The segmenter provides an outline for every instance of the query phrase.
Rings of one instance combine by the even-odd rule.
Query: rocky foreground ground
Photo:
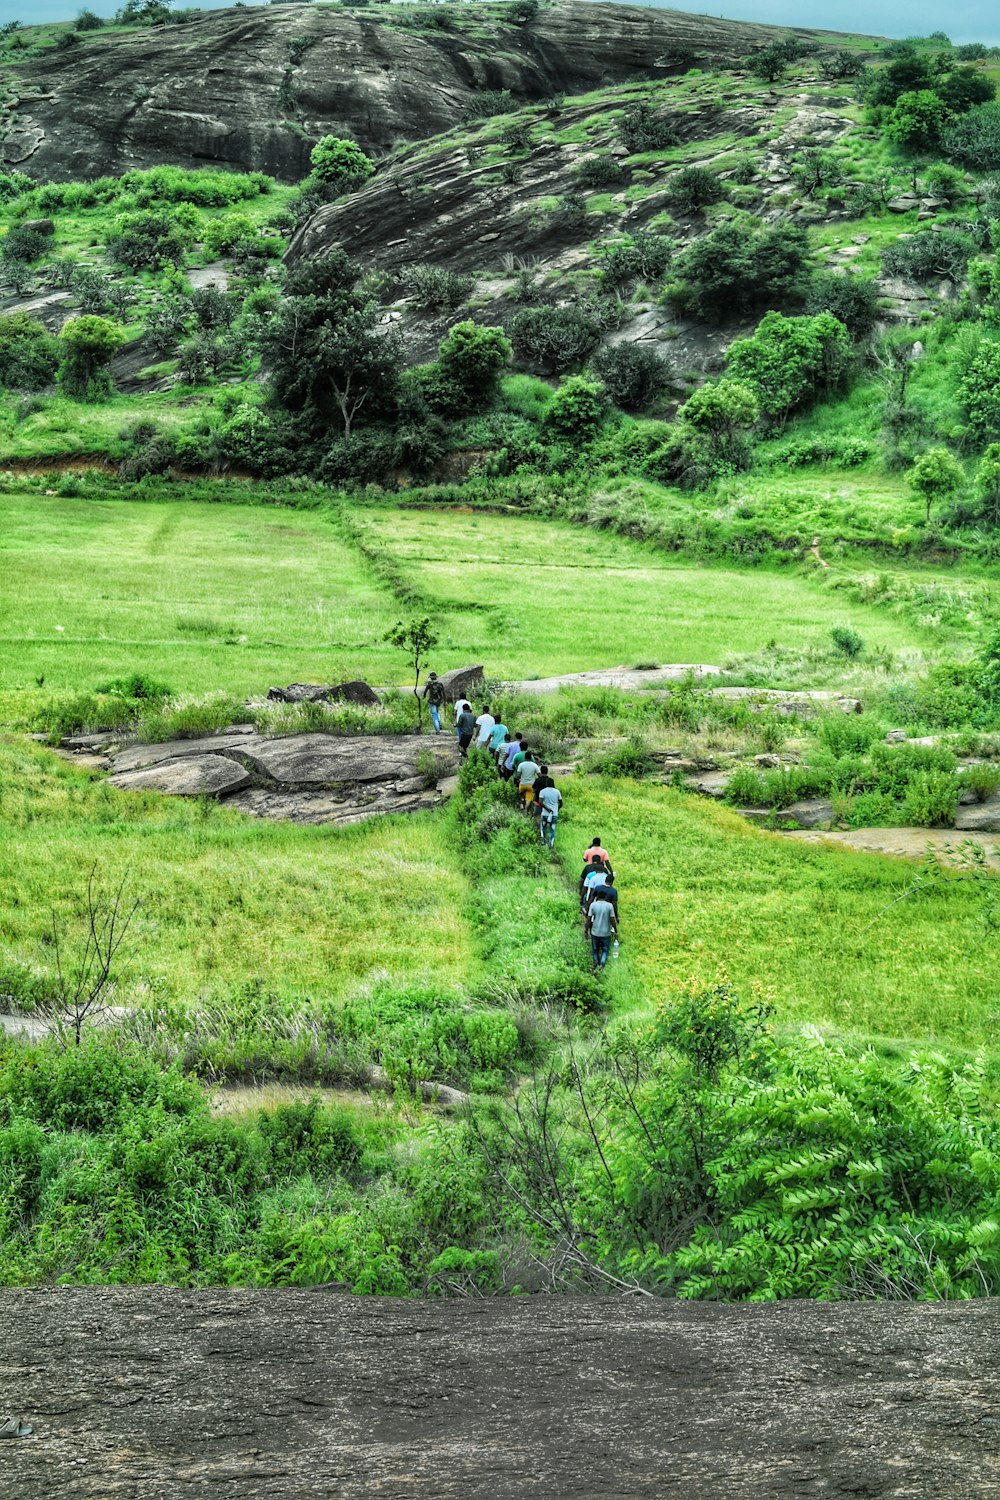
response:
[[[160,1288],[80,1288],[5,1291],[0,1309],[4,1402],[34,1425],[34,1435],[0,1445],[0,1493],[11,1500],[225,1495],[228,1500],[287,1500],[316,1496],[513,1500],[533,1496],[580,1500],[762,1500],[766,1497],[983,1497],[1000,1495],[1000,1302],[735,1305],[666,1303],[640,1297],[421,1302],[353,1298],[318,1290],[183,1292]]]

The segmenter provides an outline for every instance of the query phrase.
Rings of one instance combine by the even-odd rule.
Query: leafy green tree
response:
[[[784,307],[801,300],[809,285],[808,242],[804,229],[784,224],[768,228],[746,215],[719,226],[694,242],[677,263],[678,280],[669,288],[669,298],[679,311],[717,322],[735,314],[759,308]]]
[[[936,85],[936,89],[949,109],[955,114],[963,114],[977,106],[994,100],[996,96],[996,83],[986,74],[965,66],[950,72]]]
[[[390,644],[406,652],[415,674],[413,691],[417,708],[417,728],[421,728],[423,700],[419,691],[421,672],[426,665],[429,652],[437,644],[438,636],[432,631],[430,618],[425,616],[398,623],[385,635],[385,640]]]
[[[929,59],[911,49],[890,62],[885,68],[871,70],[868,75],[867,101],[875,107],[892,107],[901,95],[933,88],[936,80]]]
[[[1000,440],[1000,339],[984,339],[964,363],[963,374],[958,387],[958,397],[973,435],[981,440]]]
[[[664,193],[667,203],[680,214],[690,215],[726,197],[726,186],[717,174],[706,168],[693,166],[682,169],[669,178]]]
[[[563,381],[547,408],[545,416],[545,426],[558,438],[581,445],[594,437],[607,417],[607,399],[601,386],[582,375],[574,375]]]
[[[975,492],[982,519],[992,528],[1000,528],[1000,443],[995,442],[988,445],[982,456],[975,478]]]
[[[509,366],[512,358],[512,345],[500,327],[481,325],[472,320],[466,320],[453,326],[439,347],[439,363],[444,373],[463,393],[470,408],[487,405],[498,390],[500,377]]]
[[[55,377],[59,362],[59,343],[39,321],[20,311],[0,316],[0,385],[14,389],[34,391],[49,385]]]
[[[316,438],[325,434],[331,419],[339,419],[345,438],[350,439],[355,421],[363,409],[367,415],[393,414],[401,360],[399,336],[381,327],[379,305],[358,285],[362,270],[338,248],[319,261],[299,263],[288,275],[285,299],[262,333],[261,350],[270,373],[270,394],[273,405],[298,414],[305,430]]]
[[[668,368],[663,358],[651,347],[629,343],[622,343],[601,350],[595,358],[593,367],[612,401],[621,408],[632,411],[645,409],[662,391],[666,383]]]
[[[935,503],[942,503],[958,494],[966,483],[965,474],[960,463],[946,447],[937,446],[929,449],[917,459],[910,473],[910,484],[914,491],[924,499],[926,507],[926,524],[930,524],[932,508]]]
[[[116,263],[137,271],[145,269],[160,269],[170,264],[179,265],[194,239],[193,229],[175,212],[157,210],[122,216],[117,220],[106,243],[109,258]]]
[[[750,465],[750,433],[758,422],[760,413],[755,393],[748,384],[727,378],[707,384],[698,389],[678,411],[678,420],[694,437],[704,452],[709,475],[744,469]]]
[[[60,334],[60,341],[64,352],[59,374],[60,383],[69,395],[81,401],[99,400],[111,393],[112,385],[108,367],[114,355],[125,340],[125,335],[118,325],[100,316],[85,315],[67,320]]]
[[[105,24],[104,20],[90,9],[84,8],[78,12],[76,22],[76,29],[81,32],[93,31],[102,28]]]
[[[937,92],[928,89],[901,94],[894,106],[886,125],[886,134],[893,143],[910,152],[925,151],[939,144],[943,130],[951,115],[949,107]]]
[[[744,383],[754,391],[761,414],[773,421],[782,418],[843,382],[851,362],[851,343],[847,329],[830,313],[822,312],[812,316],[789,317],[772,310],[763,318],[754,334],[733,343],[727,355],[727,371],[731,379]]]
[[[354,191],[372,176],[375,171],[375,165],[362,149],[353,141],[328,134],[319,140],[310,155],[313,176],[336,191],[338,195]]]
[[[622,141],[633,154],[669,149],[676,145],[680,139],[670,118],[656,112],[648,102],[639,102],[626,109],[619,123],[619,131]]]
[[[814,276],[810,284],[804,309],[809,315],[828,311],[858,339],[868,338],[879,320],[879,287],[874,279],[851,273],[822,272]]]
[[[773,44],[752,54],[744,61],[750,75],[763,81],[774,82],[784,77],[789,60],[787,52],[781,44]]]
[[[842,180],[843,170],[838,159],[832,152],[815,148],[806,148],[794,158],[791,165],[792,175],[798,186],[812,197],[822,188],[835,186]]]
[[[861,54],[845,49],[834,52],[822,52],[817,59],[818,71],[822,77],[832,80],[849,80],[860,76],[865,70],[865,61]]]

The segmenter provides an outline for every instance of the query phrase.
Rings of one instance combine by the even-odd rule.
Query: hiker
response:
[[[596,860],[585,869],[581,882],[580,892],[581,902],[581,908],[586,916],[592,900],[595,889],[611,882],[610,872],[604,862],[600,860]]]
[[[465,708],[458,714],[456,727],[457,731],[459,748],[462,759],[466,758],[468,749],[476,732],[476,720],[470,705],[466,704]]]
[[[513,772],[513,763],[516,756],[521,753],[523,748],[522,736],[520,732],[513,734],[511,744],[501,764],[501,774],[505,780],[511,779]]]
[[[525,809],[530,811],[534,798],[534,784],[540,772],[540,764],[535,760],[529,751],[522,757],[515,757],[515,766],[518,779],[518,796],[523,798]]]
[[[600,837],[595,837],[592,841],[590,847],[584,852],[583,861],[585,866],[589,865],[597,858],[606,863],[609,871],[611,871],[611,863],[607,852],[604,848]]]
[[[506,732],[501,743],[495,748],[494,757],[500,778],[506,778],[506,759],[513,742],[511,734]]]
[[[475,725],[478,732],[476,742],[476,749],[483,749],[487,748],[493,728],[497,722],[490,709],[486,708],[475,720]]]
[[[435,734],[441,733],[441,708],[445,702],[446,692],[444,685],[435,672],[430,672],[427,684],[424,690],[424,696],[429,705],[430,714]]]
[[[491,754],[495,756],[497,751],[503,742],[509,738],[509,733],[505,724],[498,718],[497,718],[491,731],[487,747]]]
[[[548,784],[539,790],[537,780],[535,786],[535,796],[540,807],[539,830],[542,842],[547,844],[550,849],[554,850],[556,827],[563,800],[562,795],[548,777]]]
[[[456,727],[456,736],[460,738],[460,732],[458,729],[458,721],[462,713],[467,711],[472,712],[471,703],[465,699],[460,699],[456,701],[454,710]]]
[[[614,907],[600,892],[591,904],[586,921],[586,931],[591,941],[593,966],[596,971],[605,968],[611,948],[612,938],[618,939],[618,925]]]
[[[549,767],[545,764],[541,764],[533,787],[534,799],[534,811],[536,818],[540,816],[539,794],[543,790],[554,785],[553,779],[549,773]]]

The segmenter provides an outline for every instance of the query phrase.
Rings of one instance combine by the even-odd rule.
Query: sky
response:
[[[954,42],[979,41],[1000,45],[1000,9],[994,0],[961,0],[957,6],[940,0],[883,0],[876,6],[869,0],[716,0],[720,7],[703,13],[734,19],[894,36],[925,35],[936,30],[944,30]],[[0,22],[18,18],[22,23],[72,19],[84,3],[102,16],[111,16],[121,0],[0,0]],[[190,0],[204,8],[217,8],[212,0]],[[232,0],[216,0],[217,4],[228,4]]]

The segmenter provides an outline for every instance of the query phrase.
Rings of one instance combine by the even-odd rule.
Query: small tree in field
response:
[[[386,641],[407,653],[415,673],[414,694],[417,706],[417,729],[421,729],[423,702],[419,690],[421,672],[426,665],[429,652],[437,642],[438,638],[431,628],[431,623],[428,616],[397,623],[385,636]]]
[[[914,464],[910,474],[911,487],[924,499],[926,507],[926,524],[930,523],[932,507],[935,502],[943,502],[958,493],[965,486],[965,474],[959,462],[948,449],[940,446],[928,449]]]
[[[58,374],[60,383],[68,395],[82,401],[100,400],[112,392],[112,379],[108,367],[114,354],[125,340],[124,331],[116,324],[96,315],[85,315],[67,320],[59,337],[65,354]]]
[[[124,874],[115,891],[105,895],[95,888],[96,870],[94,865],[88,878],[83,939],[73,952],[67,952],[61,939],[56,914],[52,912],[52,932],[56,966],[56,988],[51,1007],[60,1033],[71,1032],[76,1046],[80,1045],[84,1024],[98,1021],[106,1015],[114,986],[115,963],[139,904],[139,900],[126,901],[125,892],[128,875]]]

